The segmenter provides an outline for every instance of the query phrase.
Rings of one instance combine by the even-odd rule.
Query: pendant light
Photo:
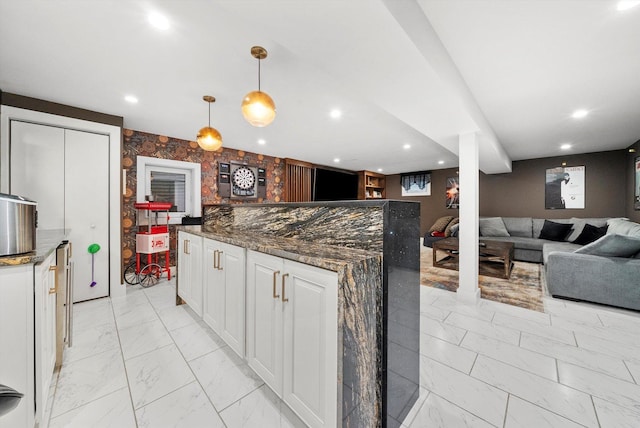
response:
[[[256,127],[264,127],[268,125],[274,120],[276,113],[275,104],[270,96],[266,93],[260,90],[260,61],[267,57],[267,50],[260,46],[255,46],[251,48],[251,55],[258,60],[258,90],[248,93],[244,98],[242,104],[242,112],[245,119],[252,125]]]
[[[200,147],[204,150],[209,151],[214,151],[219,149],[222,145],[222,138],[220,133],[216,129],[211,127],[210,125],[211,107],[211,103],[215,102],[215,97],[208,95],[203,96],[203,100],[209,104],[209,119],[208,126],[200,129],[197,136],[197,142]]]

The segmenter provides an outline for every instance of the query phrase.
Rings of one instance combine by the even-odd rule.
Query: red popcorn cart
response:
[[[133,285],[139,284],[143,287],[148,287],[156,285],[163,273],[167,271],[167,279],[171,279],[169,264],[169,251],[170,247],[168,225],[169,217],[168,213],[173,204],[167,202],[138,202],[133,205],[139,211],[136,220],[137,231],[136,238],[136,261],[132,263],[125,269],[124,278],[127,283]],[[158,212],[165,212],[165,223],[160,225]],[[143,226],[139,225],[140,218],[146,216],[149,224]],[[161,257],[164,252],[164,266],[161,265]],[[146,254],[146,263],[141,255]]]

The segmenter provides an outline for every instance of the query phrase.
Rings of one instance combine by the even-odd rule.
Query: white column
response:
[[[478,284],[478,254],[479,222],[478,218],[479,210],[479,136],[475,133],[459,134],[459,171],[460,201],[459,216],[460,220],[459,237],[459,285],[457,296],[459,300],[473,303],[478,301],[480,297],[480,290]]]

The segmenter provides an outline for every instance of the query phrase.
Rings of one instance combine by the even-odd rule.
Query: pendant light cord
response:
[[[208,127],[212,127],[210,125],[210,113],[211,103],[210,101],[208,102],[209,108],[209,112]]]
[[[261,81],[261,61],[262,60],[258,59],[259,63],[258,64],[258,90],[260,93],[261,89],[260,83]]]

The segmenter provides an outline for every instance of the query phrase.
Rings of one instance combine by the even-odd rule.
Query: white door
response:
[[[65,136],[64,164],[65,168],[65,228],[70,230],[69,239],[73,244],[75,268],[73,301],[76,302],[108,296],[109,290],[109,136],[66,129]],[[92,255],[88,250],[92,244],[97,244],[101,247],[98,252]]]
[[[333,427],[338,423],[337,418],[337,359],[337,334],[337,273],[286,260],[283,265],[287,275],[281,291],[284,301],[284,365],[283,400],[293,409],[312,427]]]
[[[244,358],[245,348],[245,274],[246,270],[245,259],[245,249],[240,247],[223,243],[220,243],[220,252],[218,255],[218,267],[221,273],[224,288],[223,301],[224,306],[223,315],[223,324],[222,337],[229,346],[240,356]]]
[[[56,127],[17,121],[13,120],[11,124],[10,163],[10,183],[9,192],[38,202],[38,229],[64,229],[64,129]]]
[[[283,266],[283,259],[255,251],[247,251],[247,303],[246,308],[247,314],[246,339],[247,353],[246,357],[249,365],[278,395],[282,395],[282,372],[283,366],[282,357],[283,343],[282,308],[280,291]]]

